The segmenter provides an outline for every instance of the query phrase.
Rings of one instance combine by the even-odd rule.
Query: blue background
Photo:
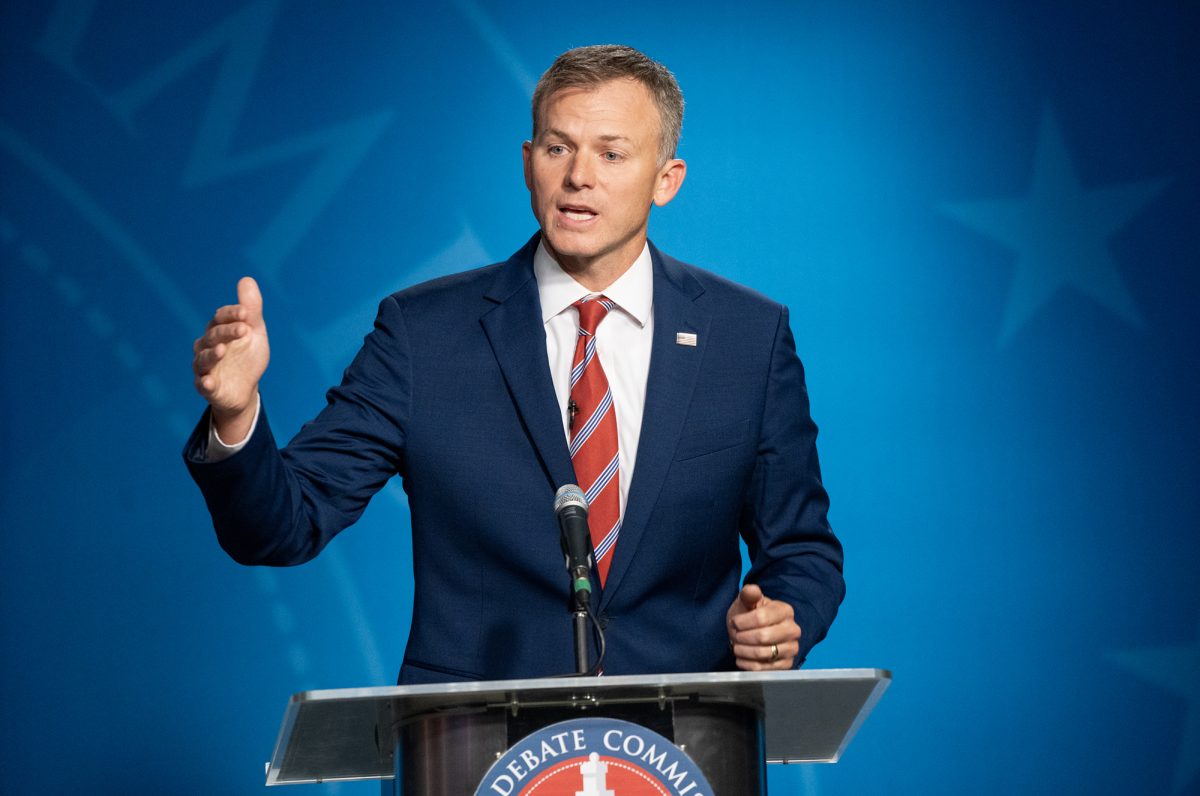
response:
[[[136,2],[6,2],[0,12],[0,362],[0,442],[6,461],[0,488],[1,788],[7,793],[64,792],[91,780],[101,793],[258,792],[288,694],[305,689],[392,684],[401,658],[411,604],[406,502],[394,483],[316,562],[292,570],[242,569],[222,554],[178,453],[203,404],[191,389],[190,342],[245,272],[261,280],[274,354],[263,388],[277,433],[285,438],[319,409],[386,293],[429,277],[504,258],[534,231],[519,160],[533,82],[559,51],[613,40],[637,46],[675,70],[688,102],[681,152],[690,170],[680,197],[652,217],[651,238],[673,256],[718,270],[787,303],[808,377],[834,524],[847,549],[848,600],[811,667],[890,667],[897,679],[840,764],[772,769],[771,793],[1180,793],[1200,791],[1200,422],[1200,161],[1200,13],[1194,3],[611,3],[570,8],[537,3]],[[324,785],[309,790],[377,793],[376,785]]]

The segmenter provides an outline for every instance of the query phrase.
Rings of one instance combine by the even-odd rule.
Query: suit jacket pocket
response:
[[[686,434],[680,438],[674,461],[682,461],[735,447],[745,443],[749,440],[750,423],[748,419]]]

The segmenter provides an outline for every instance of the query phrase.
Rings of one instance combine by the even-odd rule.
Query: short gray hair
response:
[[[660,123],[659,165],[675,156],[681,132],[684,104],[682,93],[674,76],[665,66],[633,48],[621,45],[592,45],[572,49],[560,55],[538,81],[532,97],[533,136],[535,140],[540,130],[542,107],[554,93],[567,88],[592,88],[614,79],[633,79],[647,88],[659,112]]]

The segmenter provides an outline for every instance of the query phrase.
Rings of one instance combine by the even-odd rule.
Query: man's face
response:
[[[524,171],[533,211],[542,229],[543,241],[560,265],[591,289],[603,289],[628,268],[643,248],[651,206],[669,203],[681,185],[686,169],[682,160],[670,160],[659,166],[660,117],[648,90],[638,81],[622,79],[605,82],[595,87],[563,89],[550,96],[543,106],[537,139],[523,144]]]

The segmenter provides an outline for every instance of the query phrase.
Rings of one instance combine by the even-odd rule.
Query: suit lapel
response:
[[[540,237],[536,236],[503,265],[485,297],[497,304],[481,317],[480,321],[498,362],[507,386],[549,479],[555,488],[574,481],[574,473],[567,446],[546,355],[546,341],[537,284],[531,263]]]
[[[600,604],[603,609],[612,599],[647,530],[647,524],[668,472],[689,406],[707,341],[711,313],[695,300],[703,293],[703,287],[679,262],[663,255],[651,244],[650,249],[654,267],[653,310],[654,328],[645,404],[633,477],[619,539],[614,549],[614,558]],[[676,343],[677,332],[693,332],[697,337],[695,347]]]

